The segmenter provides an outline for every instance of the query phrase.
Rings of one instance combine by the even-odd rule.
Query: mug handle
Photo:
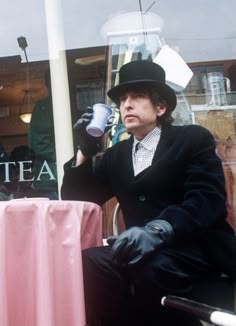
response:
[[[115,114],[111,114],[106,125],[106,127],[111,127],[117,123],[114,123],[115,118],[116,118]]]

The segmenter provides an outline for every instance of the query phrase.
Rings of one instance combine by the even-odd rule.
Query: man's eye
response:
[[[126,101],[126,97],[121,97],[120,100],[120,102],[122,102]]]
[[[144,98],[147,96],[143,93],[138,93],[134,96],[137,98]]]

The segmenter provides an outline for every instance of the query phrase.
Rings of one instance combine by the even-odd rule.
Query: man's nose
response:
[[[131,96],[127,96],[126,101],[125,99],[124,107],[127,108],[132,108],[132,100]]]

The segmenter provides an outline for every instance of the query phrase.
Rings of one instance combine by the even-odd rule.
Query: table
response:
[[[0,202],[0,326],[85,326],[84,296],[82,271],[81,250],[91,246],[102,246],[102,211],[100,206],[89,202],[69,201],[56,201],[36,198],[32,199],[23,199]]]

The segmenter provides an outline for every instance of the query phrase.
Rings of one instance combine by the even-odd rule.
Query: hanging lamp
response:
[[[26,87],[24,91],[24,95],[22,103],[20,107],[20,113],[19,115],[21,120],[25,123],[30,123],[31,118],[32,114],[33,102],[30,88],[29,87],[29,64],[27,55],[26,51],[26,47],[28,46],[26,38],[23,36],[21,36],[17,38],[17,39],[19,47],[24,51],[26,62]]]

